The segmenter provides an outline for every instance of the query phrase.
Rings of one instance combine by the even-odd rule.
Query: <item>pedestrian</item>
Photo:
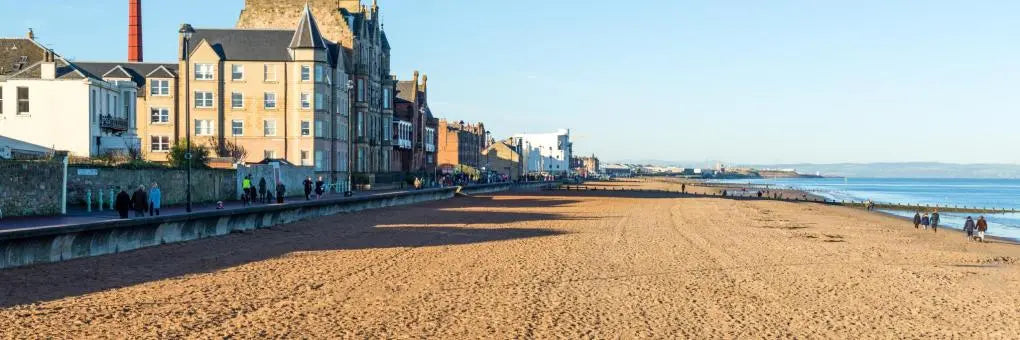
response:
[[[320,200],[323,196],[325,192],[325,184],[324,180],[322,176],[319,176],[316,181],[315,184],[315,190],[316,198]]]
[[[975,223],[972,217],[968,216],[966,219],[965,223],[963,228],[967,235],[967,239],[969,240],[973,240],[973,236],[975,229]]]
[[[251,193],[252,186],[251,175],[248,175],[243,178],[242,183],[242,201],[243,205],[248,205],[251,200],[252,200]]]
[[[150,189],[148,194],[149,204],[149,210],[150,216],[159,216],[161,207],[161,191],[157,183],[153,183]]]
[[[686,185],[685,183],[681,185],[681,189],[682,193],[686,194]]]
[[[145,185],[139,185],[137,190],[133,194],[131,198],[132,202],[132,206],[135,212],[135,217],[144,217],[145,213],[148,209],[149,201],[145,189]]]
[[[985,234],[988,228],[988,224],[984,217],[980,216],[976,224],[978,237],[982,243],[983,242],[985,241]]]
[[[422,182],[420,178],[419,177],[415,177],[414,182],[414,189],[416,190],[420,190],[422,186]]]
[[[276,195],[277,203],[280,204],[284,203],[284,198],[286,191],[285,185],[284,185],[282,181],[277,183],[276,190]]]
[[[922,216],[921,221],[921,225],[923,226],[923,230],[927,230],[929,226],[930,222],[930,219],[927,212]]]
[[[128,214],[131,209],[132,203],[131,198],[123,187],[116,197],[115,205],[115,209],[119,212],[120,218],[124,219],[129,218]]]
[[[303,183],[304,191],[306,200],[310,200],[310,197],[313,190],[313,184],[314,184],[310,176],[303,181]]]
[[[261,177],[258,186],[259,200],[262,204],[267,202],[267,185],[266,181],[264,177]]]
[[[933,211],[933,213],[930,220],[933,232],[937,232],[937,228],[940,221],[940,216],[937,209]]]
[[[921,222],[921,216],[919,211],[916,211],[913,220],[915,228],[916,229],[918,229]]]

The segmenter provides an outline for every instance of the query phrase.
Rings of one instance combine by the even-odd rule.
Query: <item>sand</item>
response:
[[[249,233],[55,264],[0,271],[0,338],[421,338],[775,338],[1016,338],[1020,331],[1020,247],[1003,243],[974,244],[957,233],[920,232],[898,219],[854,209],[805,203],[669,197],[652,193],[554,191],[513,193],[472,197],[316,219]],[[662,183],[616,182],[608,184],[638,188]]]

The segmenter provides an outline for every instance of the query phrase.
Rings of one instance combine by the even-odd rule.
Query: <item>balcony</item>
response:
[[[114,117],[110,115],[101,115],[99,121],[100,128],[104,129],[108,129],[116,131],[127,131],[129,127],[129,123],[128,119],[124,118]]]

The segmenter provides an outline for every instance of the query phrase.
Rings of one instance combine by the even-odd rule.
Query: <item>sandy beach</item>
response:
[[[1016,338],[1020,330],[1020,246],[1001,242],[969,243],[959,232],[922,232],[900,219],[856,209],[818,204],[712,198],[681,198],[649,192],[601,191],[541,191],[477,196],[310,220],[254,232],[61,263],[0,271],[0,338],[554,338]],[[603,188],[654,188],[675,190],[674,183],[630,181],[598,183]]]

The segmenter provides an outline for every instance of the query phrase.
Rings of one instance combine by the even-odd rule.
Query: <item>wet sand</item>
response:
[[[668,338],[903,338],[1011,338],[1020,333],[1020,247],[1006,243],[968,243],[960,234],[917,231],[899,219],[853,209],[815,204],[711,198],[676,198],[654,193],[550,191],[472,197],[316,219],[249,233],[62,263],[0,271],[0,338],[267,338],[381,338],[404,337],[458,338],[641,337]],[[659,185],[642,182],[612,182],[637,188]]]

